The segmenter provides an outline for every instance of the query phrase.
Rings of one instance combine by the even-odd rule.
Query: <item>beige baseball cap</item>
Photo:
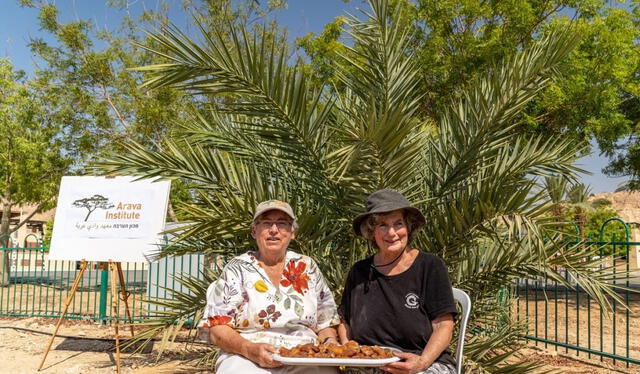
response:
[[[268,211],[273,210],[277,210],[281,211],[285,213],[292,218],[295,222],[296,218],[294,213],[291,207],[288,203],[282,201],[276,200],[266,200],[268,201],[261,202],[256,208],[253,219],[256,220],[259,216]]]

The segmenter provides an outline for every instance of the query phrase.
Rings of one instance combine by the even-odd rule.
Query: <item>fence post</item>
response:
[[[108,267],[106,262],[101,262],[100,264],[101,274],[100,293],[99,310],[99,314],[98,319],[102,325],[106,322],[107,298],[108,294],[109,278],[109,272]]]

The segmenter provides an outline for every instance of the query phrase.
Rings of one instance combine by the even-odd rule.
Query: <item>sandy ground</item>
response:
[[[52,319],[0,317],[0,373],[35,373],[50,339],[49,333],[53,332],[56,321]],[[60,337],[55,339],[53,346],[46,360],[42,373],[48,374],[107,373],[115,373],[115,354],[101,352],[107,343],[101,341]],[[195,368],[195,364],[210,348],[198,345],[187,346],[183,343],[172,343],[160,360],[156,362],[158,342],[153,352],[148,354],[122,354],[122,373],[130,374],[175,373],[212,373],[212,371]],[[558,369],[560,373],[585,374],[640,373],[640,367],[627,368],[624,364],[613,365],[610,360],[588,359],[584,357],[577,359],[571,355],[565,355],[563,351],[557,352],[551,348],[547,349],[532,346],[523,350],[524,357],[529,361],[544,361],[549,369]],[[87,321],[64,321],[58,334],[78,338],[113,338],[113,329],[108,326],[101,326]]]
[[[525,294],[520,294],[521,300],[514,308],[514,312],[522,318],[528,316],[529,335],[597,350],[624,355],[640,360],[640,294],[632,294],[629,301],[630,311],[617,305],[615,316],[604,313],[600,313],[600,309],[596,302],[589,300],[583,295],[576,301],[576,293],[568,293],[566,300],[564,293],[560,294],[558,300],[552,298],[554,293],[546,293],[550,303],[545,303],[545,295],[542,291],[537,293],[530,291],[528,295],[529,302],[525,303]],[[564,348],[558,350],[565,352]],[[629,342],[627,347],[627,337]]]
[[[50,333],[54,332],[56,319],[0,317],[0,373],[9,373],[16,374],[36,372],[50,339]],[[55,339],[41,372],[46,374],[115,373],[115,353],[104,353],[111,343],[98,340],[59,338]],[[156,363],[158,342],[150,354],[131,354],[123,353],[121,357],[122,373],[128,374],[175,373],[212,373],[212,371],[197,369],[194,366],[203,354],[210,350],[206,347],[191,345],[187,350],[184,343],[176,343],[170,344],[161,359]],[[87,321],[64,321],[57,335],[81,338],[113,338],[113,329],[108,326],[101,326]],[[122,331],[121,334],[128,336],[130,331]]]
[[[590,359],[582,355],[578,357],[548,348],[531,346],[520,351],[527,362],[545,362],[545,367],[538,372],[541,373],[554,368],[558,373],[575,374],[636,374],[640,373],[640,367],[634,366],[627,368],[626,364],[618,362],[615,366],[609,359],[600,360],[594,358]]]

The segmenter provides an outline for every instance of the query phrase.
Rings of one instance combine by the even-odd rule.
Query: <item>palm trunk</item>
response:
[[[585,213],[579,208],[577,208],[577,212],[574,216],[574,221],[576,221],[579,229],[579,239],[580,247],[582,250],[586,249],[585,239],[586,240],[585,230],[587,218]],[[583,258],[579,261],[584,262],[588,259]]]
[[[552,209],[552,214],[556,219],[559,222],[563,221],[564,210],[561,204],[559,203],[554,203],[554,205]],[[565,238],[562,232],[563,228],[563,226],[559,225],[556,229],[559,234],[559,241],[561,241]]]

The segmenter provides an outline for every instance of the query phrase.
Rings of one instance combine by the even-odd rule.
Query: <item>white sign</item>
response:
[[[67,176],[62,178],[53,228],[49,258],[55,260],[73,260],[131,262],[148,261],[149,254],[157,252],[162,241],[159,233],[163,230],[168,201],[170,182],[166,181],[153,182],[148,180],[135,181],[136,177],[117,177],[113,178],[81,176]]]

